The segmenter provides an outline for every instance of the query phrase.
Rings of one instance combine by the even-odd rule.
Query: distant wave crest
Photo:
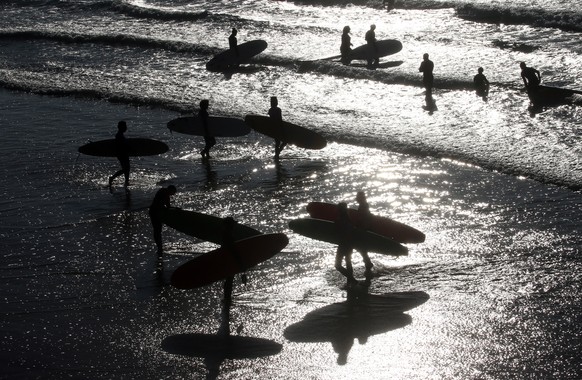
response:
[[[187,21],[193,21],[205,18],[209,15],[206,10],[200,11],[183,11],[167,10],[162,8],[144,7],[122,1],[115,0],[111,4],[111,8],[126,15],[137,18],[148,18],[162,20]]]

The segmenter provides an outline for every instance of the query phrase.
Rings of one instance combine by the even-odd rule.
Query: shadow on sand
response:
[[[342,365],[347,363],[347,359],[355,338],[361,344],[365,344],[369,337],[407,326],[412,322],[412,318],[404,312],[422,304],[429,299],[428,294],[420,291],[391,293],[378,295],[368,294],[367,288],[358,286],[355,290],[348,291],[348,297],[347,301],[332,304],[310,312],[301,321],[287,327],[284,333],[285,338],[293,342],[330,342],[338,356],[338,364]]]

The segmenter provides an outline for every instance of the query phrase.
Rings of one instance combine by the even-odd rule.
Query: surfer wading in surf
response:
[[[229,49],[234,52],[234,53],[238,61],[239,54],[237,37],[238,32],[236,28],[232,28],[231,34],[228,39],[229,43]],[[231,65],[234,67],[238,67],[238,62],[237,64]]]
[[[340,47],[341,59],[342,64],[347,65],[348,65],[352,62],[349,58],[349,54],[351,53],[353,44],[351,43],[351,39],[350,32],[351,30],[349,26],[344,26],[343,30]]]
[[[199,105],[200,107],[198,114],[200,120],[204,130],[204,136],[205,146],[200,152],[203,159],[210,159],[209,150],[216,144],[216,140],[214,136],[210,135],[209,128],[209,115],[208,111],[209,105],[209,100],[205,99],[200,101]]]
[[[349,285],[358,284],[353,274],[353,269],[351,259],[353,248],[353,237],[354,227],[349,219],[347,205],[344,201],[338,204],[338,217],[335,222],[335,227],[339,240],[335,260],[335,268],[346,277]],[[345,267],[342,266],[342,262],[345,258]]]
[[[149,214],[153,229],[153,235],[157,248],[157,253],[159,258],[163,257],[162,229],[163,226],[162,221],[162,210],[170,207],[171,197],[176,194],[177,190],[174,185],[167,186],[169,187],[159,189],[156,193],[152,202],[149,208]]]
[[[539,71],[532,67],[527,67],[526,62],[520,62],[521,73],[521,77],[523,81],[525,87],[528,91],[532,90],[536,90],[539,86],[541,82],[541,76]]]
[[[475,87],[476,93],[479,96],[486,100],[487,97],[489,92],[489,82],[486,77],[483,73],[484,69],[480,66],[478,69],[478,74],[475,75],[473,79]]]
[[[368,30],[365,35],[365,39],[367,43],[368,50],[367,51],[367,69],[374,69],[379,65],[379,61],[376,42],[377,42],[375,34],[376,25],[372,24]]]
[[[115,179],[123,174],[125,179],[124,184],[126,190],[129,185],[130,167],[130,161],[129,156],[130,148],[126,138],[124,134],[127,130],[127,125],[125,121],[119,121],[117,126],[118,130],[115,136],[115,148],[116,156],[121,166],[121,169],[112,175],[109,179],[109,187],[111,188]]]
[[[271,96],[270,103],[271,107],[268,112],[269,117],[273,120],[277,121],[277,124],[283,134],[282,123],[282,114],[281,110],[278,106],[278,100],[276,96]],[[286,146],[286,142],[281,141],[275,138],[275,159],[278,159],[281,152],[284,148]]]
[[[372,215],[369,208],[365,193],[363,191],[359,191],[356,196],[356,200],[358,204],[358,210],[361,216],[361,220],[360,227],[366,230],[369,230],[370,220]],[[363,259],[365,265],[366,271],[366,277],[369,277],[373,264],[370,259],[366,250],[360,249],[359,251]]]

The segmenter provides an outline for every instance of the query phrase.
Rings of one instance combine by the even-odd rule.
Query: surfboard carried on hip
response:
[[[226,117],[216,117],[212,116],[208,118],[208,132],[210,136],[219,137],[236,137],[243,136],[251,132],[251,128],[241,119]],[[167,127],[173,132],[198,136],[204,136],[205,134],[202,123],[199,117],[195,116],[188,116],[184,117],[180,117],[172,120],[167,123]]]
[[[251,59],[265,50],[268,45],[266,41],[262,40],[251,40],[238,45],[236,53],[233,49],[226,50],[216,55],[206,64],[206,68],[211,71],[222,71],[230,69],[241,64],[248,63]]]
[[[164,143],[157,140],[146,138],[126,138],[126,140],[128,147],[127,153],[131,156],[150,156],[162,154],[168,151],[169,147]],[[86,144],[78,148],[79,153],[87,155],[103,157],[116,157],[118,153],[116,139],[107,139]]]
[[[362,228],[383,236],[388,237],[399,243],[421,243],[425,241],[425,234],[418,230],[405,224],[391,219],[387,217],[372,215],[367,219],[363,218],[366,217],[356,209],[350,208],[348,214],[351,222],[357,227]],[[310,202],[307,206],[307,210],[311,217],[325,220],[334,221],[338,218],[339,214],[338,207],[336,204],[321,202]]]
[[[171,284],[175,287],[181,289],[191,289],[207,285],[245,271],[254,266],[272,257],[288,245],[288,239],[286,235],[282,233],[274,233],[272,234],[263,234],[236,241],[233,247],[234,253],[230,248],[222,247],[199,256],[187,262],[176,269],[171,277]]]
[[[295,145],[301,148],[318,150],[324,148],[327,144],[326,139],[318,133],[314,131],[289,122],[276,120],[268,116],[258,115],[245,115],[245,122],[254,130],[265,135],[286,143]]]

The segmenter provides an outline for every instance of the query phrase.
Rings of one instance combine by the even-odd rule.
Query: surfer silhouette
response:
[[[354,227],[350,221],[347,210],[347,205],[344,201],[338,204],[339,213],[335,223],[335,227],[339,240],[335,260],[335,268],[346,277],[349,285],[357,284],[357,282],[353,275],[353,269],[351,260],[351,256],[353,251],[353,233]],[[342,262],[345,258],[345,267],[342,266]]]
[[[377,51],[375,31],[377,25],[372,24],[368,30],[365,35],[365,39],[367,43],[368,48],[367,53],[367,69],[373,69],[378,66],[379,60]]]
[[[268,112],[269,117],[274,120],[277,121],[282,133],[284,132],[281,125],[282,119],[282,114],[281,110],[278,106],[278,100],[276,96],[271,96],[270,101],[271,107]],[[286,142],[281,141],[275,138],[275,159],[278,159],[281,152],[284,148],[286,146]]]
[[[532,90],[537,89],[541,82],[541,76],[539,71],[532,67],[527,67],[526,62],[521,62],[520,65],[521,71],[521,75],[524,85],[527,90]]]
[[[157,247],[157,251],[159,258],[163,255],[162,232],[162,210],[170,207],[171,196],[173,196],[178,191],[174,185],[169,185],[168,187],[159,189],[156,193],[152,202],[149,208],[149,214],[153,228],[153,236]]]
[[[486,77],[483,73],[484,69],[480,66],[478,69],[478,74],[475,75],[473,79],[474,85],[475,86],[476,94],[486,100],[487,97],[489,92],[489,82]]]
[[[351,53],[353,44],[351,43],[350,28],[349,26],[344,26],[343,30],[340,49],[341,56],[341,60],[342,64],[347,65],[348,65],[352,62],[349,58],[349,54]]]
[[[238,33],[236,28],[232,28],[231,34],[228,39],[229,41],[229,48],[234,52],[237,57],[239,56],[237,38],[237,33]]]
[[[130,167],[130,163],[129,156],[130,148],[126,138],[124,134],[127,130],[127,125],[125,121],[118,121],[118,130],[115,136],[115,146],[116,156],[121,166],[121,169],[112,175],[109,179],[109,187],[111,188],[115,179],[123,174],[125,179],[124,186],[127,188],[129,185]]]
[[[423,60],[419,68],[419,72],[423,72],[423,84],[426,90],[426,99],[432,98],[432,91],[434,78],[433,74],[434,64],[429,58],[429,54],[425,53],[423,56]],[[428,104],[428,99],[427,102]]]
[[[237,222],[231,217],[227,217],[223,219],[223,238],[221,248],[224,248],[231,252],[234,258],[238,265],[241,272],[243,272],[241,276],[241,282],[246,285],[247,282],[247,277],[245,272],[244,274],[244,266],[236,249],[234,240],[233,235],[234,228]],[[232,294],[234,278],[234,274],[233,276],[227,277],[223,285],[224,295],[224,301],[227,305],[231,303],[232,299]]]
[[[360,227],[368,231],[371,221],[371,214],[367,200],[364,191],[359,191],[356,196],[356,200],[359,206],[358,209],[362,222]],[[370,259],[366,250],[360,249],[359,251],[362,257],[365,264],[367,278],[370,273],[373,266],[373,264]]]
[[[208,124],[209,116],[208,110],[209,106],[209,101],[206,99],[201,100],[199,105],[200,107],[199,111],[198,116],[202,124],[204,130],[204,134],[205,146],[200,152],[203,159],[209,159],[210,157],[209,152],[212,147],[217,143],[215,137],[210,135],[209,128],[209,122]]]

